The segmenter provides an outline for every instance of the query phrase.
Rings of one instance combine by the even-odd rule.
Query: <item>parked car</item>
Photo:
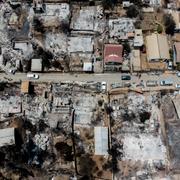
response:
[[[173,68],[173,64],[170,60],[168,63],[168,70],[172,70]]]
[[[125,82],[124,85],[124,87],[131,87],[131,83],[129,82]]]
[[[173,85],[173,81],[169,80],[162,80],[161,82],[160,80],[160,85],[163,86],[169,86]]]
[[[123,86],[123,84],[121,83],[114,83],[112,84],[111,85],[112,90],[113,89],[118,88],[122,88]]]
[[[149,87],[153,87],[158,86],[158,82],[154,80],[149,80],[146,82],[146,86]]]
[[[101,81],[101,90],[105,92],[107,88],[107,84],[104,80],[102,83]]]
[[[176,87],[178,89],[180,89],[180,84],[176,84],[175,88]]]
[[[121,80],[131,80],[131,76],[129,75],[122,75],[121,78]]]
[[[9,72],[10,73],[14,75],[16,71],[15,69],[10,69]]]
[[[39,75],[38,74],[28,73],[27,76],[27,78],[32,79],[38,79],[39,77]]]
[[[179,73],[178,71],[177,76],[180,77],[180,72]]]

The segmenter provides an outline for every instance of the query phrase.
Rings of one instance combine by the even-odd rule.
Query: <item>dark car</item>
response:
[[[122,75],[121,78],[121,80],[131,80],[131,76],[129,75]]]

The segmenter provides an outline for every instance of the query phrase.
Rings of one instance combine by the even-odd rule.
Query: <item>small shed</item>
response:
[[[42,70],[42,59],[32,59],[31,62],[31,71],[34,72],[41,72]]]
[[[96,127],[94,128],[95,140],[95,155],[108,155],[108,127]]]
[[[21,84],[21,93],[29,93],[29,89],[30,83],[29,81],[23,81]]]
[[[11,145],[14,145],[15,143],[15,128],[7,128],[5,129],[0,129],[0,147]]]
[[[92,72],[93,68],[92,62],[84,62],[83,67],[83,71],[88,72]]]

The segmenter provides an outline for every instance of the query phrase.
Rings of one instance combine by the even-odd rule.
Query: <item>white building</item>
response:
[[[161,6],[161,0],[150,0],[150,3],[149,4],[153,6]]]
[[[91,62],[84,62],[83,67],[83,71],[88,72],[92,72],[93,68],[93,66]]]
[[[125,0],[122,2],[123,8],[127,8],[132,5],[132,2],[131,4],[129,0]]]
[[[143,38],[142,29],[136,29],[135,32],[134,42],[132,43],[134,43],[134,47],[142,47],[144,43]]]
[[[42,70],[42,59],[32,59],[31,62],[31,71],[34,72],[41,72]]]
[[[143,0],[143,2],[155,7],[157,6],[161,6],[161,0]]]

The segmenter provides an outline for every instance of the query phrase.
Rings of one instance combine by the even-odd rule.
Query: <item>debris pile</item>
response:
[[[44,134],[36,134],[34,137],[34,141],[37,146],[44,151],[47,150],[47,149],[49,145],[49,139],[48,135]]]

